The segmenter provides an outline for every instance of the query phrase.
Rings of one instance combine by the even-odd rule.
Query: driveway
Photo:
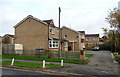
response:
[[[112,60],[111,52],[109,51],[86,51],[86,53],[90,53],[95,54],[88,60],[91,61],[87,64],[90,65],[102,66],[113,67],[118,67],[118,64],[115,64],[113,58]]]
[[[86,65],[73,65],[75,66],[70,69],[66,69],[68,70],[64,69],[65,70],[67,71],[65,72],[72,72],[73,71],[78,74],[91,75],[118,75],[119,67],[118,69],[118,64],[114,63],[113,58],[112,60],[111,52],[109,51],[86,51],[84,52],[94,54],[89,60],[90,62]]]

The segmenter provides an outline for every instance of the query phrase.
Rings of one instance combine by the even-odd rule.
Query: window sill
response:
[[[59,49],[57,48],[48,48],[51,49]]]

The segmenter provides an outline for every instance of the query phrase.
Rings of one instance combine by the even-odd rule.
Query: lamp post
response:
[[[61,8],[59,6],[59,47],[58,56],[60,59],[61,55],[61,34],[60,21],[60,16]]]

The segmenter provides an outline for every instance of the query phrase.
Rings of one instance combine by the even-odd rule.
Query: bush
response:
[[[92,50],[93,47],[89,47],[87,48],[85,49],[87,50]]]
[[[104,44],[100,45],[99,44],[100,50],[108,50],[112,52],[115,52],[115,41],[113,40],[109,41],[104,43]],[[116,49],[117,49],[117,48],[116,47]]]

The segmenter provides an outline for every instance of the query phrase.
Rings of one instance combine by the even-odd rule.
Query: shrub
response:
[[[115,52],[115,48],[117,49],[117,47],[115,47],[115,43],[115,41],[113,40],[109,41],[108,41],[101,45],[99,45],[101,51],[102,50],[108,50],[112,52]]]

